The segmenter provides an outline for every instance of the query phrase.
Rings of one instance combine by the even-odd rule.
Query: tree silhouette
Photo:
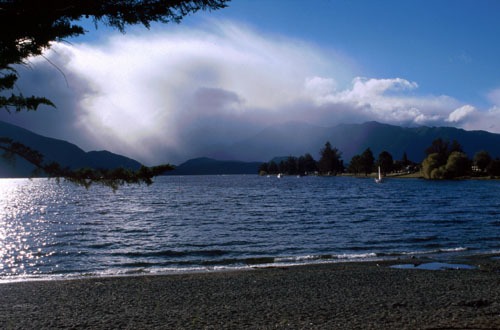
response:
[[[442,154],[447,154],[448,152],[449,141],[445,141],[440,137],[438,138],[432,142],[431,146],[430,146],[424,150],[427,156],[433,153]]]
[[[341,159],[340,161],[341,153],[337,148],[332,148],[331,144],[327,141],[324,147],[320,150],[321,157],[318,163],[318,168],[321,173],[325,174],[330,173],[334,175],[341,171]]]
[[[279,168],[275,161],[271,161],[268,166],[268,170],[269,172],[267,173],[272,174],[278,174],[279,172]]]
[[[483,150],[478,152],[474,155],[474,162],[477,167],[482,171],[485,171],[487,167],[490,163],[492,160],[492,158],[489,152]]]
[[[384,151],[379,154],[377,162],[377,165],[380,166],[382,172],[385,174],[392,172],[393,168],[393,159],[392,155],[388,152]]]
[[[0,5],[0,107],[9,112],[34,111],[41,105],[55,107],[54,103],[42,96],[24,96],[21,92],[13,93],[18,76],[16,65],[28,65],[28,57],[43,55],[43,51],[49,49],[52,42],[82,35],[87,32],[74,21],[84,18],[91,18],[95,24],[102,23],[124,32],[127,25],[141,24],[148,28],[152,22],[166,23],[173,22],[179,23],[185,16],[200,10],[215,10],[225,7],[228,0],[88,0],[84,1],[66,0],[1,0]],[[42,155],[31,149],[7,138],[1,138],[0,149],[4,151],[4,157],[11,158],[15,155],[24,158],[48,175],[54,177],[63,177],[73,182],[87,186],[93,182],[113,187],[125,183],[151,183],[151,177],[174,167],[167,165],[152,168],[148,171],[142,169],[136,172],[123,170],[119,173],[110,171],[105,174],[100,171],[87,169],[79,172],[63,169],[57,164],[44,164]]]
[[[366,176],[367,175],[373,172],[374,164],[374,157],[372,152],[370,148],[367,148],[361,155],[361,172],[364,172]]]
[[[408,166],[410,162],[409,162],[406,152],[403,153],[402,163],[404,166]]]
[[[486,169],[488,174],[492,176],[500,176],[500,161],[497,156],[497,158],[496,158],[490,162]]]
[[[350,174],[351,173],[357,174],[363,172],[362,159],[360,155],[356,155],[354,156],[353,156],[348,166],[347,170]]]

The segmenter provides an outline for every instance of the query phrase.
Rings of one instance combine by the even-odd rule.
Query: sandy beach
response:
[[[500,329],[500,261],[490,256],[476,256],[448,262],[475,265],[475,269],[424,270],[390,268],[392,264],[421,263],[425,260],[411,259],[397,261],[328,264],[206,273],[148,276],[115,277],[52,281],[38,281],[0,284],[0,329],[44,329],[48,328],[67,329],[137,329],[146,328],[169,329],[273,329],[278,328],[313,329]]]

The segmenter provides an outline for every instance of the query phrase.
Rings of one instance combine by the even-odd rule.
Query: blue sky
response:
[[[266,127],[293,121],[328,127],[343,123],[359,123],[372,120],[403,126],[452,126],[500,133],[500,1],[444,0],[439,1],[255,0],[233,0],[226,9],[210,12],[199,12],[184,19],[181,24],[153,25],[150,30],[140,27],[128,27],[126,35],[101,25],[98,30],[86,23],[89,33],[68,43],[56,43],[45,55],[65,73],[65,78],[42,58],[32,59],[32,69],[24,71],[19,85],[24,94],[45,94],[58,105],[58,110],[44,110],[39,113],[0,117],[45,135],[68,140],[87,149],[106,149],[133,157],[148,164],[169,161],[177,163],[192,157],[201,156],[207,148],[229,145],[250,137]]]
[[[209,12],[200,12],[185,18],[181,25],[193,27],[203,26],[207,20],[227,20],[246,25],[261,34],[291,38],[309,42],[327,51],[331,51],[351,59],[355,75],[384,78],[397,77],[419,82],[418,94],[446,94],[484,108],[491,104],[486,94],[500,87],[500,43],[497,38],[500,33],[500,2],[495,0],[443,0],[439,1],[381,0],[368,1],[338,0],[233,0],[226,9]],[[102,26],[96,31],[89,23],[89,35],[73,41],[79,42],[102,37],[107,34],[117,32]],[[166,28],[155,24],[152,30]],[[178,28],[174,25],[167,28]]]
[[[334,1],[323,0],[311,1],[289,0],[235,0],[224,10],[202,15],[244,22],[262,32],[306,40],[326,49],[332,49],[349,57],[357,64],[357,75],[382,78],[399,77],[420,83],[419,93],[446,94],[485,107],[487,92],[500,86],[500,43],[498,39],[500,32],[500,1],[466,1],[462,0],[438,1],[350,1],[346,0]],[[192,17],[187,24],[197,24],[197,18]]]

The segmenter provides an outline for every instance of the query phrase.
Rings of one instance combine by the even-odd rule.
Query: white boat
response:
[[[381,170],[379,165],[378,170],[378,178],[375,179],[375,182],[378,183],[382,183],[383,181],[381,174]]]

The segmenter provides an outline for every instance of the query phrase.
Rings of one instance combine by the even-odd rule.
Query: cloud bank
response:
[[[65,73],[65,78],[41,57],[32,60],[33,70],[22,72],[21,88],[24,94],[48,95],[58,106],[58,110],[45,110],[37,114],[22,114],[8,119],[43,134],[69,140],[88,149],[106,149],[132,157],[149,164],[164,162],[178,163],[192,157],[200,156],[253,135],[266,126],[291,121],[302,121],[323,126],[372,120],[403,125],[444,125],[500,132],[500,88],[487,95],[493,105],[489,111],[480,111],[473,106],[446,95],[419,95],[417,82],[398,77],[392,78],[365,78],[354,75],[353,61],[343,56],[320,49],[303,41],[263,35],[252,29],[235,23],[211,21],[208,29],[178,28],[113,35],[103,42],[91,44],[57,44],[45,55]]]

